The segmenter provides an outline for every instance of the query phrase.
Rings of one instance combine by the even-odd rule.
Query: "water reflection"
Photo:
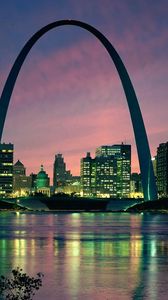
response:
[[[0,226],[0,255],[1,257],[0,274],[6,274],[13,268],[17,266],[21,267],[30,274],[34,274],[41,270],[45,275],[45,282],[44,287],[39,293],[37,299],[110,299],[157,299],[160,297],[166,299],[166,287],[168,283],[168,279],[164,276],[168,259],[168,238],[167,233],[168,217],[164,215],[157,216],[153,215],[105,214],[84,213],[66,214],[26,214],[22,213],[18,214],[7,213],[1,215]]]

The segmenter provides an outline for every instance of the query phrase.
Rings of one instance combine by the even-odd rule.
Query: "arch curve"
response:
[[[52,29],[60,26],[71,25],[77,26],[87,30],[91,33],[103,44],[110,56],[114,63],[117,70],[122,83],[123,88],[126,96],[127,102],[129,109],[132,122],[138,155],[139,162],[141,174],[144,197],[145,200],[157,200],[157,192],[150,151],[146,132],[142,116],[136,95],[132,84],[127,71],[119,55],[115,49],[106,37],[99,31],[95,28],[88,24],[80,21],[74,20],[60,20],[49,24],[45,26],[35,33],[28,41],[22,49],[15,61],[7,79],[0,99],[0,141],[1,141],[4,125],[9,104],[13,89],[18,75],[24,61],[29,52],[35,43],[46,33]]]

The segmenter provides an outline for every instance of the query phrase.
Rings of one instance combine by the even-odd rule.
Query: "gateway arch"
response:
[[[136,95],[132,84],[127,71],[120,57],[117,52],[112,45],[104,35],[99,31],[95,28],[88,24],[80,21],[74,20],[60,20],[55,22],[51,23],[37,31],[28,41],[22,49],[15,61],[7,79],[1,96],[0,103],[0,142],[1,140],[8,107],[14,86],[18,75],[24,61],[29,52],[33,46],[44,34],[53,29],[60,26],[71,25],[80,27],[85,29],[93,34],[103,45],[106,49],[114,63],[120,77],[127,101],[132,122],[138,155],[141,174],[144,197],[145,200],[157,200],[157,190],[156,186],[155,179],[149,146],[146,132],[142,116]]]

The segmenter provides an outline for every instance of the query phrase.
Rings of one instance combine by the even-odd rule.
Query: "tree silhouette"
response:
[[[39,289],[42,285],[42,279],[44,275],[42,273],[38,273],[37,272],[36,277],[31,277],[29,276],[25,273],[23,273],[23,269],[17,268],[12,270],[12,276],[8,277],[3,276],[0,276],[0,294],[2,298],[0,298],[0,299],[19,300],[31,300],[35,294],[35,291],[39,290]]]

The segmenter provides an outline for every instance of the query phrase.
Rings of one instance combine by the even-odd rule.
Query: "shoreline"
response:
[[[52,200],[36,197],[32,198],[27,199],[20,199],[16,202],[11,202],[0,200],[0,212],[8,211],[15,212],[26,212],[57,213],[85,213],[83,212],[90,213],[137,213],[168,214],[168,198],[158,200],[138,202],[134,198],[134,203],[132,203],[126,199],[119,200],[117,204],[116,198],[114,201],[111,199],[104,199],[101,201],[97,199],[88,199],[70,198],[66,199],[66,198],[56,198]]]
[[[69,214],[76,213],[114,213],[135,214],[168,214],[168,209],[162,209],[156,210],[152,209],[146,210],[134,210],[132,209],[131,211],[125,210],[81,210],[69,210],[65,209],[59,210],[43,210],[37,209],[33,210],[29,209],[15,209],[17,210],[11,209],[0,209],[0,213],[9,213],[7,212],[15,213],[40,213],[44,214],[61,213]]]

